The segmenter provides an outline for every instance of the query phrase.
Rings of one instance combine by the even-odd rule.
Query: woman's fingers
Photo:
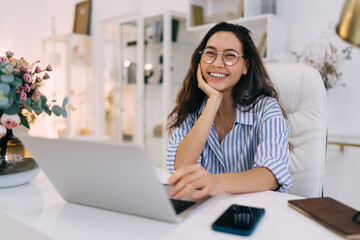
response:
[[[173,186],[177,184],[179,180],[180,180],[185,176],[189,174],[194,171],[195,171],[194,165],[190,165],[188,166],[182,167],[180,168],[173,174],[168,178],[168,183]]]
[[[202,189],[199,194],[195,194],[195,199],[207,195],[210,191],[211,187],[210,186],[211,181],[209,181],[210,175],[206,170],[199,165],[191,165],[181,168],[169,178],[169,184],[173,186],[173,188],[170,192],[170,196],[179,199],[185,196],[195,189]]]
[[[209,98],[214,97],[223,99],[222,98],[222,93],[215,89],[206,82],[203,77],[201,70],[201,66],[202,65],[198,64],[197,75],[198,86]]]

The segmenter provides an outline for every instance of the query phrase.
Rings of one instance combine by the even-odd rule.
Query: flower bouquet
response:
[[[328,89],[335,87],[336,85],[340,85],[345,86],[345,83],[342,82],[342,72],[339,70],[345,60],[351,60],[352,47],[347,47],[339,51],[336,46],[329,42],[325,47],[318,46],[315,48],[319,50],[317,55],[311,48],[305,50],[300,54],[293,50],[292,53],[296,58],[296,62],[303,62],[312,66],[319,71],[324,83],[325,88]]]
[[[57,116],[67,117],[66,107],[68,100],[67,98],[64,99],[61,106],[54,104],[54,100],[49,103],[46,97],[39,91],[43,85],[43,81],[50,78],[48,72],[52,71],[52,68],[49,64],[45,69],[41,69],[39,66],[35,66],[39,61],[29,64],[22,58],[18,59],[13,58],[14,53],[7,51],[5,56],[0,57],[0,146],[1,150],[0,155],[0,176],[3,175],[20,172],[24,170],[19,164],[24,162],[23,155],[24,149],[19,151],[21,142],[14,137],[11,130],[21,125],[30,129],[28,118],[29,114],[34,114],[39,115],[46,112],[49,116],[53,113]],[[28,168],[37,168],[36,164],[30,157],[32,164],[24,164]],[[10,151],[10,145],[14,145],[15,152],[10,155],[6,153]]]

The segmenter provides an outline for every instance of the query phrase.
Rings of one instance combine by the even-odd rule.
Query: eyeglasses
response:
[[[233,66],[234,65],[238,62],[240,57],[245,57],[241,55],[236,51],[234,50],[227,50],[223,52],[218,52],[213,49],[209,48],[206,48],[198,53],[202,54],[201,55],[201,59],[204,63],[209,64],[214,62],[216,58],[218,53],[222,53],[222,58],[225,64],[229,66]]]

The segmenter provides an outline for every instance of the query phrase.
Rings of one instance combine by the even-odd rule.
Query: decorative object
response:
[[[196,26],[204,24],[204,14],[203,7],[198,5],[191,4],[190,8],[191,14],[191,26]]]
[[[156,124],[158,125],[155,125],[153,129],[153,133],[154,137],[156,137],[161,138],[163,135],[163,129],[161,124]]]
[[[347,0],[343,8],[342,14],[338,26],[336,27],[336,31],[339,36],[344,40],[349,43],[355,46],[360,48],[360,0]]]
[[[55,100],[48,104],[47,99],[39,90],[43,84],[43,80],[48,80],[50,77],[48,73],[53,70],[49,64],[44,70],[38,66],[34,67],[39,61],[29,65],[23,58],[19,60],[11,57],[15,54],[7,50],[6,56],[0,57],[0,140],[0,187],[7,187],[14,186],[28,182],[37,175],[39,169],[36,163],[18,139],[13,136],[13,129],[21,125],[30,129],[28,118],[34,113],[38,115],[44,112],[50,116],[53,113],[58,116],[62,115],[64,117],[68,116],[65,108],[68,100],[65,98],[61,106],[54,104]]]
[[[90,26],[90,1],[84,1],[76,4],[75,17],[73,32],[75,33],[84,34],[89,34]]]
[[[342,73],[339,69],[345,60],[351,60],[352,47],[347,47],[339,51],[337,47],[330,42],[329,42],[324,46],[315,46],[314,49],[317,49],[318,53],[312,49],[310,44],[309,48],[299,53],[295,51],[290,52],[296,57],[296,62],[302,62],[308,64],[312,66],[319,71],[323,80],[326,89],[332,88],[338,85],[345,86],[345,83],[342,82]]]

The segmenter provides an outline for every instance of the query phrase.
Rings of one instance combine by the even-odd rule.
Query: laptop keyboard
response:
[[[170,199],[173,206],[175,208],[176,214],[179,214],[190,207],[196,203],[197,202],[189,201],[173,199],[172,198]]]

